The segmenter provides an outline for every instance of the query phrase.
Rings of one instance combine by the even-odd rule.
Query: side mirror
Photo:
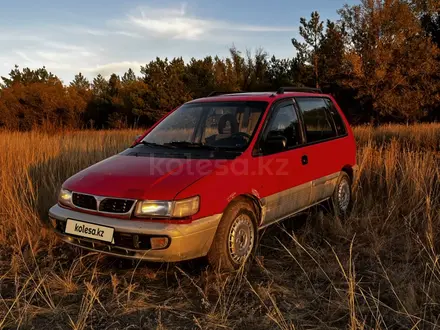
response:
[[[263,153],[266,154],[271,154],[283,151],[286,147],[287,143],[287,139],[286,137],[277,135],[279,136],[268,136],[264,142],[263,145]]]

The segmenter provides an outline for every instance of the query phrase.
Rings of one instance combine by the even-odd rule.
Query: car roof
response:
[[[308,92],[286,92],[282,93],[272,92],[245,92],[241,93],[234,93],[224,94],[206,97],[192,100],[187,103],[210,102],[214,102],[237,101],[265,101],[271,103],[276,100],[287,98],[298,97],[328,97],[328,95],[320,93]]]

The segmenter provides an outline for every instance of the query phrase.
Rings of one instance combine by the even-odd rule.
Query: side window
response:
[[[337,136],[336,130],[325,100],[322,98],[297,98],[296,100],[303,115],[304,124],[306,131],[307,142],[317,142],[328,139],[333,138]]]
[[[339,113],[333,103],[328,99],[326,99],[326,102],[328,106],[329,111],[332,117],[335,124],[338,135],[339,136],[345,135],[347,132],[345,125]]]
[[[265,140],[269,137],[278,136],[284,136],[287,140],[286,148],[294,147],[302,143],[300,128],[296,112],[292,104],[284,104],[277,108],[271,118],[266,129]]]

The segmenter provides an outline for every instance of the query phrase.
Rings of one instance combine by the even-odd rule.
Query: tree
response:
[[[121,80],[123,84],[124,84],[136,81],[136,76],[134,72],[130,67],[129,70],[126,72],[124,74]]]
[[[278,59],[274,56],[272,56],[268,64],[268,69],[266,73],[266,79],[269,83],[272,89],[274,90],[280,87],[292,85],[291,74],[291,61],[286,59]]]
[[[17,65],[11,72],[8,78],[2,77],[4,84],[2,90],[0,101],[0,126],[10,129],[23,130],[29,130],[35,128],[57,128],[61,127],[78,128],[81,126],[81,115],[85,110],[86,103],[78,95],[74,88],[65,87],[57,77],[47,71],[44,67],[33,70],[26,68],[20,71]]]
[[[236,71],[234,67],[233,61],[229,58],[222,60],[217,55],[214,59],[214,66],[213,66],[215,86],[216,86],[215,90],[220,91],[238,91],[242,88],[239,81],[237,79]]]
[[[267,89],[271,84],[266,80],[268,68],[269,64],[267,59],[269,54],[262,48],[258,48],[253,57],[249,51],[247,53],[247,73],[249,82],[248,85],[248,91],[262,91]]]
[[[440,48],[440,2],[435,0],[414,0],[410,1],[413,6],[419,17],[423,28],[426,34],[436,45],[439,50]],[[432,106],[429,110],[429,114],[428,119],[435,120],[440,120],[440,103],[436,106]],[[437,74],[433,78],[433,80],[440,84],[440,54],[437,58],[437,65],[438,69]],[[440,86],[438,92],[440,95]]]
[[[70,86],[75,88],[79,91],[83,91],[84,92],[90,89],[90,83],[87,78],[84,77],[80,71],[77,75],[75,75],[74,79],[70,84]]]
[[[346,59],[349,66],[349,72],[350,78],[344,82],[358,91],[358,96],[370,109],[374,114],[374,120],[378,121],[381,116],[406,121],[414,121],[425,115],[424,109],[432,106],[439,101],[438,91],[439,85],[432,78],[438,68],[436,58],[438,50],[429,38],[424,34],[419,20],[409,4],[403,1],[395,0],[362,0],[362,4],[355,6],[346,6],[340,12],[343,21],[347,28],[348,38]]]
[[[87,111],[84,116],[84,120],[86,125],[93,128],[94,127],[101,128],[107,125],[108,116],[111,112],[110,105],[110,101],[108,93],[108,83],[106,79],[99,73],[92,81],[92,89],[91,87],[92,96],[87,108]]]
[[[344,58],[345,56],[346,33],[344,24],[339,25],[329,20],[328,19],[326,26],[326,31],[322,38],[318,51],[318,69],[319,67],[321,85],[324,85],[331,89],[333,86],[341,84],[341,79],[346,71]]]
[[[299,31],[302,40],[292,39],[297,54],[292,58],[280,59],[270,55],[263,49],[242,52],[233,46],[226,58],[208,56],[202,59],[192,59],[186,64],[181,57],[170,60],[157,58],[141,68],[141,76],[137,77],[131,68],[120,77],[116,73],[105,78],[98,74],[91,82],[79,72],[68,86],[64,86],[58,78],[44,67],[35,69],[14,67],[7,77],[0,78],[0,128],[27,130],[49,126],[77,128],[83,127],[104,128],[120,128],[130,126],[149,126],[170,110],[193,98],[204,97],[212,91],[251,91],[274,90],[287,85],[308,86],[314,85],[335,96],[350,117],[359,123],[371,120],[377,123],[384,121],[410,121],[440,118],[440,3],[436,0],[363,0],[358,6],[345,6],[340,12],[341,18],[337,23],[329,21],[324,24],[317,12],[313,12],[309,20],[302,18]]]
[[[318,65],[319,61],[319,50],[321,42],[323,38],[323,30],[324,28],[323,23],[320,19],[319,13],[315,11],[311,15],[309,22],[304,18],[300,18],[300,25],[299,32],[304,41],[303,43],[299,42],[296,38],[292,38],[292,44],[296,49],[298,53],[299,58],[303,58],[309,63],[313,66],[316,87],[319,88],[319,69]]]
[[[440,2],[437,0],[406,0],[410,5],[419,18],[425,31],[429,37],[431,37],[433,42],[440,48]]]
[[[214,63],[212,57],[208,56],[201,60],[197,60],[193,57],[190,61],[186,66],[185,71],[185,82],[187,87],[193,98],[197,98],[206,96],[216,88],[215,84],[214,67]]]
[[[99,95],[104,96],[106,93],[108,86],[108,82],[103,78],[101,74],[99,74],[93,79],[92,88],[94,95]]]
[[[227,59],[226,63],[231,69],[231,64],[233,69],[229,70],[228,77],[229,82],[233,82],[233,84],[237,86],[237,89],[233,89],[232,91],[247,91],[249,84],[249,70],[246,64],[245,59],[241,54],[241,52],[234,47],[236,46],[232,46],[229,50],[231,58],[231,60]],[[248,53],[248,60],[250,56]]]
[[[39,82],[44,83],[48,83],[55,84],[61,81],[57,77],[50,72],[48,72],[44,66],[41,68],[34,70],[28,68],[24,68],[21,72],[18,65],[15,65],[14,69],[10,71],[8,78],[2,76],[3,84],[0,84],[2,88],[6,88],[11,87],[14,83],[18,83],[26,85]]]
[[[121,95],[123,102],[124,112],[128,121],[132,123],[136,127],[142,124],[149,124],[148,119],[148,115],[150,110],[148,104],[149,89],[147,85],[141,80],[137,79],[133,80],[128,80],[124,79],[122,84],[122,88]],[[143,122],[143,118],[147,118],[147,122]]]
[[[182,58],[174,58],[170,63],[166,57],[165,60],[157,59],[144,66],[141,67],[142,79],[148,87],[148,94],[146,95],[148,107],[148,116],[151,123],[162,117],[165,113],[185,102],[191,99],[191,95],[186,86],[184,78],[186,70],[184,62]]]

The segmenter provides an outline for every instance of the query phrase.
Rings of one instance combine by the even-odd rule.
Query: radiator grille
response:
[[[73,193],[72,197],[72,201],[75,206],[86,209],[93,210],[97,210],[97,202],[94,196],[83,194],[77,193]]]
[[[100,202],[99,209],[99,211],[113,213],[126,213],[130,211],[135,201],[131,200],[119,199],[106,198]]]

